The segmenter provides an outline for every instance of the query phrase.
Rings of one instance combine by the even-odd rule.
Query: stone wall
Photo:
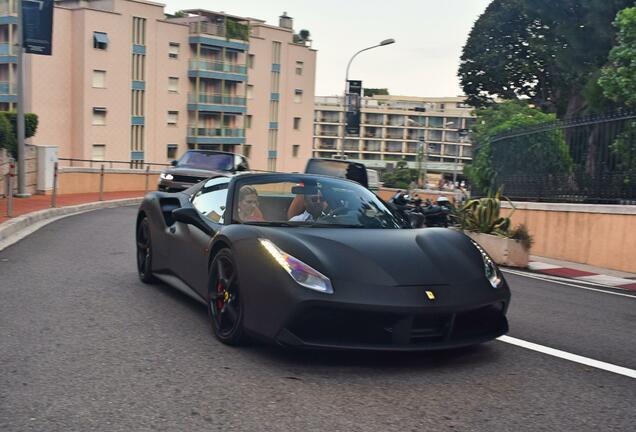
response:
[[[26,187],[26,191],[31,194],[36,193],[37,185],[37,155],[36,146],[26,144],[25,149]],[[6,175],[9,171],[9,166],[10,158],[6,149],[0,149],[0,197],[6,197],[7,193]],[[14,193],[17,193],[17,163],[16,166],[16,177],[13,178],[13,187]]]

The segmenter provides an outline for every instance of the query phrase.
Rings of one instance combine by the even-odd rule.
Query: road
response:
[[[137,279],[134,260],[134,207],[91,212],[56,221],[0,253],[0,431],[216,431],[324,431],[630,431],[636,424],[636,379],[497,341],[467,349],[433,353],[371,354],[291,352],[263,345],[235,348],[222,345],[211,336],[204,306],[165,285],[146,286]],[[636,298],[612,295],[515,275],[506,275],[514,293],[509,315],[511,329],[509,336],[636,370]]]

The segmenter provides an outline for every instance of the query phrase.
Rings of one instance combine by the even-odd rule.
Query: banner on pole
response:
[[[52,50],[53,11],[54,0],[22,0],[22,43],[26,53],[41,55],[52,55]]]
[[[362,81],[356,80],[348,80],[348,88],[346,102],[347,111],[346,114],[346,133],[350,135],[359,135],[360,131],[360,124],[361,116],[360,111],[361,105]]]

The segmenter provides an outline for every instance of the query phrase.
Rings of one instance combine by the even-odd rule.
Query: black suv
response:
[[[167,169],[161,173],[158,186],[158,190],[168,192],[176,192],[186,189],[199,182],[211,177],[221,174],[235,173],[249,170],[248,162],[244,156],[232,153],[206,150],[188,150],[180,159],[172,162],[173,167]]]

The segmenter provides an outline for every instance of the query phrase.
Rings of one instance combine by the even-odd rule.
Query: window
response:
[[[145,73],[145,55],[137,54],[132,53],[132,80],[139,81],[144,81]]]
[[[247,61],[247,65],[249,69],[253,69],[254,67],[255,55],[253,54],[248,54]]]
[[[304,62],[300,61],[296,61],[296,75],[303,75],[304,66]]]
[[[171,125],[176,126],[178,121],[178,111],[168,111],[168,115],[167,120],[168,125]]]
[[[298,157],[300,145],[296,144],[292,146],[292,156],[296,158],[297,157]]]
[[[280,90],[280,72],[274,71],[271,74],[271,91],[277,94]]]
[[[106,71],[100,70],[93,70],[92,85],[92,87],[97,88],[105,88]]]
[[[106,123],[106,119],[107,109],[104,107],[93,107],[93,113],[92,124],[95,125],[105,125]]]
[[[213,221],[219,223],[223,223],[224,213],[226,209],[227,202],[228,186],[230,179],[226,177],[222,177],[209,180],[205,184],[194,196],[192,203],[196,210]]]
[[[295,130],[299,130],[300,128],[301,122],[301,118],[299,117],[294,117],[293,122],[293,127]]]
[[[145,116],[144,95],[144,90],[132,90],[131,96],[132,108],[132,116]]]
[[[179,54],[180,47],[179,43],[170,42],[169,45],[168,54],[169,58],[173,59],[177,59]]]
[[[178,145],[176,144],[168,144],[167,147],[167,159],[170,160],[175,160],[177,156]]]
[[[168,86],[168,91],[171,92],[178,92],[179,84],[179,79],[176,77],[169,77]]]
[[[253,99],[253,94],[254,86],[252,85],[247,85],[246,96],[247,99]]]
[[[101,161],[105,160],[105,145],[103,144],[94,144],[92,147],[92,151],[91,158],[92,160]]]
[[[243,147],[243,155],[247,158],[249,158],[251,154],[251,147],[253,147],[249,144],[245,144]]]
[[[302,103],[303,94],[303,90],[299,89],[295,89],[294,94],[294,102],[297,103]]]
[[[269,120],[271,122],[278,122],[279,102],[280,101],[270,101],[270,105]]]
[[[98,32],[93,32],[93,46],[95,49],[106,50],[108,46],[109,40],[107,34],[108,33]]]
[[[250,129],[252,126],[252,115],[246,115],[245,120],[245,127],[246,129]]]

